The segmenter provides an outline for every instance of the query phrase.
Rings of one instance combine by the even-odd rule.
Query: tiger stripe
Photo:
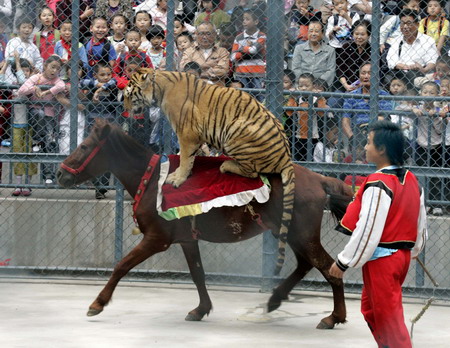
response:
[[[154,99],[160,106],[178,137],[181,151],[179,168],[168,178],[176,186],[182,184],[189,174],[193,163],[191,159],[199,147],[205,142],[216,148],[233,159],[235,164],[224,162],[221,169],[231,171],[244,176],[254,177],[259,173],[280,173],[283,186],[283,207],[279,231],[274,231],[279,240],[276,273],[278,274],[284,264],[287,237],[293,209],[295,183],[294,172],[288,140],[285,135],[281,124],[274,115],[255,99],[243,91],[209,84],[193,75],[179,72],[157,71],[150,69],[139,69],[132,77],[124,93],[125,108],[129,110],[145,105],[150,106]]]

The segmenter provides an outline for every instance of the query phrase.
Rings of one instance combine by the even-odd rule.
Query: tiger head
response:
[[[142,113],[142,108],[145,106],[150,106],[154,98],[153,89],[153,84],[155,77],[155,71],[152,69],[144,68],[140,68],[132,75],[130,80],[127,86],[124,90],[124,105],[125,109],[134,114]]]

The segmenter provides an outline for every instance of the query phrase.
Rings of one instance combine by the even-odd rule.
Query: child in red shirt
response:
[[[129,59],[133,57],[137,57],[141,59],[140,67],[153,68],[153,66],[150,57],[144,52],[139,49],[141,42],[141,35],[139,31],[135,30],[129,30],[125,36],[125,44],[129,51],[123,53],[118,56],[114,69],[114,74],[118,77],[123,77],[126,63]]]
[[[60,40],[60,32],[56,29],[54,27],[55,16],[52,10],[48,7],[43,7],[39,14],[39,20],[42,24],[41,31],[37,32],[34,37],[33,41],[38,48],[43,59],[46,60],[52,55],[54,54],[54,50],[56,42]]]
[[[130,115],[128,111],[123,111],[122,127],[124,131],[134,138],[145,147],[149,147],[151,128],[148,112],[148,108],[144,108],[142,113]],[[133,56],[124,62],[124,74],[121,76],[116,76],[117,86],[119,90],[119,100],[121,100],[123,96],[122,91],[127,85],[132,75],[138,68],[142,66],[143,61],[141,57],[137,56]]]

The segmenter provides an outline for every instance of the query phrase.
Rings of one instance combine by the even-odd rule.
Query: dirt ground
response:
[[[320,330],[314,329],[321,318],[328,315],[332,307],[332,300],[329,295],[309,292],[294,292],[278,311],[268,314],[264,313],[264,306],[270,294],[258,293],[256,289],[209,287],[215,310],[201,322],[188,322],[183,319],[189,311],[198,305],[198,295],[192,285],[122,282],[116,290],[113,301],[99,316],[86,317],[87,309],[105,283],[93,281],[35,280],[0,278],[0,346],[5,348],[28,347],[36,348],[95,347],[121,348],[158,346],[171,347],[344,347],[377,347],[359,311],[359,299],[355,295],[347,299],[348,322],[331,330]],[[435,303],[431,306],[414,328],[413,347],[450,347],[450,304]],[[406,299],[404,308],[407,323],[421,311],[424,302]]]

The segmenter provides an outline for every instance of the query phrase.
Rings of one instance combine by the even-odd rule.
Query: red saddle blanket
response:
[[[204,157],[200,156],[195,158],[192,174],[188,178],[178,189],[169,184],[164,184],[168,174],[173,172],[179,165],[179,155],[170,155],[167,162],[167,157],[161,159],[161,168],[158,186],[158,192],[157,207],[159,214],[167,220],[171,220],[188,216],[192,216],[204,213],[215,207],[230,206],[241,206],[246,204],[255,199],[260,203],[264,203],[269,199],[270,193],[270,186],[268,180],[262,176],[255,179],[252,179],[229,173],[222,174],[219,169],[222,163],[230,158],[224,156],[216,157]]]

